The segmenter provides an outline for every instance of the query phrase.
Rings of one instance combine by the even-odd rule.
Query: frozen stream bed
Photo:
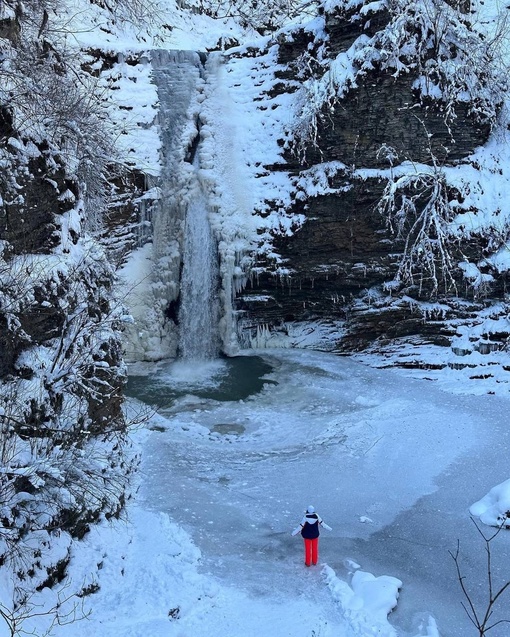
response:
[[[142,437],[142,480],[136,501],[128,509],[132,523],[119,535],[118,530],[91,532],[87,540],[93,555],[101,551],[100,591],[90,598],[93,614],[79,629],[83,637],[208,637],[215,633],[226,637],[416,637],[467,637],[478,634],[466,617],[451,552],[460,540],[460,563],[475,605],[487,598],[485,546],[469,515],[469,506],[508,477],[508,399],[492,395],[466,396],[444,392],[431,382],[409,379],[400,372],[372,369],[350,359],[302,350],[266,350],[231,361],[187,367],[150,366],[149,375],[130,379],[130,393],[159,408]],[[334,531],[321,533],[319,566],[308,569],[303,564],[302,538],[290,536],[308,504],[313,504]],[[492,544],[494,584],[499,585],[509,577],[510,535],[502,531]],[[403,582],[396,609],[388,616],[373,604],[386,585],[385,575]],[[351,595],[351,571],[357,567],[379,578],[377,594]],[[510,616],[508,596],[496,610],[499,619]],[[503,624],[490,631],[491,637],[508,637],[508,625]],[[57,636],[74,635],[62,627]]]
[[[304,572],[301,539],[289,536],[307,504],[312,502],[334,531],[321,533],[320,561],[332,567],[340,577],[347,577],[346,560],[352,559],[374,575],[389,574],[404,581],[398,606],[390,621],[402,631],[415,634],[414,618],[419,613],[433,613],[443,637],[465,637],[474,633],[461,606],[460,590],[449,550],[455,551],[459,539],[467,583],[472,582],[476,600],[486,573],[484,549],[467,508],[497,483],[508,478],[508,401],[494,396],[461,396],[444,393],[425,381],[412,381],[395,372],[370,369],[348,359],[320,353],[281,350],[261,353],[275,370],[266,374],[263,391],[238,402],[183,396],[163,412],[159,425],[165,429],[152,434],[145,451],[143,496],[151,509],[166,512],[189,532],[202,552],[202,569],[259,597],[323,596],[325,617],[334,611],[326,603],[328,595],[318,573]],[[504,578],[508,571],[499,572],[498,564],[508,564],[510,537],[502,533],[495,544],[495,576]]]

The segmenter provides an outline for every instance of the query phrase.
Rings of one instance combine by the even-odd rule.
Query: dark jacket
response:
[[[315,513],[307,513],[304,519],[304,524],[302,527],[301,534],[303,538],[309,539],[313,539],[318,538],[320,534],[319,527],[319,523],[320,517]]]

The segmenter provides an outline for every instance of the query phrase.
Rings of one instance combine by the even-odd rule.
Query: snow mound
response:
[[[389,613],[396,607],[399,593],[402,583],[399,579],[389,576],[382,576],[376,577],[372,574],[361,570],[355,570],[350,585],[338,578],[332,568],[326,565],[322,571],[334,599],[339,603],[345,616],[351,624],[354,630],[354,634],[376,634],[382,637],[396,637],[396,631],[389,623],[387,619]]]
[[[470,510],[471,515],[480,519],[484,524],[498,527],[504,524],[506,528],[510,528],[510,478],[491,489],[483,498],[471,505]]]
[[[388,621],[388,616],[396,606],[402,581],[394,577],[385,575],[377,577],[370,573],[362,570],[356,570],[352,576],[350,585],[337,577],[335,571],[330,567],[325,565],[322,572],[333,597],[341,607],[342,613],[349,625],[349,634],[363,636],[376,635],[380,637],[397,637],[397,631]],[[430,616],[420,622],[418,628],[419,632],[413,637],[440,637],[435,620]],[[357,564],[350,562],[352,568],[358,568]]]

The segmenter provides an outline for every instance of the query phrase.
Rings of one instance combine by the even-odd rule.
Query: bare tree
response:
[[[49,636],[56,625],[61,626],[71,624],[86,618],[88,614],[83,607],[83,595],[79,593],[68,593],[69,584],[65,584],[57,591],[54,605],[49,608],[43,608],[34,602],[34,592],[25,592],[17,595],[17,601],[13,600],[11,608],[0,602],[0,617],[6,625],[10,637],[19,637],[23,636],[44,637]],[[33,624],[45,624],[44,633],[40,634],[40,625],[37,630]]]
[[[378,207],[379,212],[386,218],[387,224],[393,234],[405,244],[394,283],[399,287],[418,284],[420,288],[426,283],[431,295],[436,295],[439,289],[456,291],[456,282],[453,274],[457,266],[453,253],[454,237],[449,225],[456,213],[450,202],[451,189],[448,184],[444,172],[435,161],[432,168],[424,166],[388,180]]]
[[[469,619],[475,628],[477,632],[478,637],[484,637],[490,630],[499,625],[509,623],[510,625],[510,619],[496,619],[494,615],[497,606],[506,591],[510,589],[510,580],[499,586],[495,585],[493,575],[492,552],[491,546],[494,540],[499,534],[507,521],[506,518],[503,522],[492,535],[486,535],[480,528],[474,519],[471,518],[484,542],[485,546],[487,579],[486,584],[488,597],[486,603],[479,609],[473,600],[473,596],[468,589],[460,564],[460,541],[457,542],[457,548],[455,552],[449,551],[450,556],[452,557],[455,563],[458,580],[465,600],[462,605]]]

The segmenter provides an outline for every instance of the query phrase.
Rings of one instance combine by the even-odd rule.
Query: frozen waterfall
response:
[[[221,83],[221,63],[218,55],[205,64],[204,55],[191,51],[156,51],[151,53],[152,80],[157,90],[158,108],[157,125],[160,144],[161,171],[152,184],[156,197],[143,230],[147,230],[126,269],[127,304],[134,321],[126,330],[126,351],[129,362],[158,360],[177,357],[189,361],[211,361],[222,351],[232,354],[237,348],[236,327],[232,301],[240,270],[238,257],[245,245],[239,238],[237,215],[248,206],[242,204],[236,172],[237,160],[233,157],[232,140],[234,135],[226,113],[224,96],[216,93]],[[247,212],[248,224],[252,213]]]
[[[204,81],[204,69],[201,57],[193,51],[159,51],[152,54],[152,62],[160,101],[159,124],[161,129],[163,168],[161,179],[161,200],[155,221],[153,242],[155,293],[160,296],[159,305],[164,308],[164,316],[173,344],[173,353],[186,360],[208,360],[218,355],[219,349],[218,263],[217,248],[210,225],[206,186],[201,183],[199,159],[200,131],[200,111]]]
[[[219,350],[218,322],[219,312],[217,292],[218,284],[218,259],[216,246],[208,217],[207,197],[201,192],[190,203],[186,213],[183,248],[183,264],[181,278],[181,299],[179,315],[179,357],[185,360],[207,360],[217,357]]]

